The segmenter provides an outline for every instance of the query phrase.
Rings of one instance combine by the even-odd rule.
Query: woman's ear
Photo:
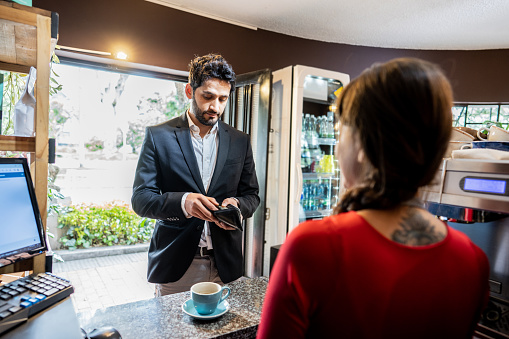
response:
[[[359,148],[358,154],[357,157],[357,161],[360,163],[364,163],[365,161],[365,154],[363,150],[364,149]]]

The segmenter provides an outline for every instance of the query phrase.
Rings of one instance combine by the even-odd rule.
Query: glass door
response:
[[[321,219],[331,214],[339,192],[339,171],[334,154],[334,150],[338,137],[335,127],[334,114],[336,101],[343,88],[350,80],[349,75],[342,73],[304,66],[296,65],[293,72],[292,111],[290,155],[289,197],[288,212],[288,233],[301,222],[312,219]]]
[[[337,72],[305,66],[298,65],[285,67],[272,73],[272,88],[271,121],[269,135],[268,155],[267,198],[264,259],[264,274],[268,275],[273,253],[277,253],[277,247],[283,243],[287,234],[301,222],[305,220],[322,218],[331,214],[339,189],[339,173],[334,156],[334,149],[337,138],[334,116],[336,96],[349,81],[349,75]]]
[[[339,192],[339,175],[337,162],[333,153],[337,138],[335,127],[334,115],[336,99],[343,88],[343,83],[335,79],[328,79],[311,75],[307,75],[304,82],[304,88],[301,136],[300,140],[301,148],[302,194],[301,193],[299,222],[310,219],[319,219],[331,215],[333,207],[336,203],[336,198]]]

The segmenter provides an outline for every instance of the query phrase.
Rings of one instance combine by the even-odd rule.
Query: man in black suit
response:
[[[134,211],[140,216],[157,219],[148,254],[148,281],[156,284],[156,296],[186,291],[195,283],[203,281],[213,281],[221,284],[230,282],[242,276],[242,232],[218,221],[209,210],[218,210],[219,201],[223,207],[229,204],[239,207],[243,218],[251,217],[259,204],[259,189],[249,136],[219,120],[224,111],[230,93],[235,90],[235,74],[231,66],[220,55],[211,54],[191,60],[189,78],[185,92],[187,97],[192,100],[190,108],[183,115],[156,126],[148,127],[137,166],[133,187],[132,204]]]

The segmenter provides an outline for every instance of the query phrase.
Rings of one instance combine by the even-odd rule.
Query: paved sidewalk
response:
[[[67,261],[60,263],[53,263],[53,273],[57,275],[70,280],[75,290],[71,297],[76,313],[92,312],[100,308],[153,298],[154,294],[154,285],[147,282],[146,276],[147,268],[147,251],[144,252],[98,257]]]

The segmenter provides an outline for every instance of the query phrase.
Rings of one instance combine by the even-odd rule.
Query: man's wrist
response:
[[[182,196],[181,203],[181,207],[185,217],[188,218],[192,217],[187,212],[185,208],[185,202],[187,197],[190,193],[188,192],[186,193]]]

